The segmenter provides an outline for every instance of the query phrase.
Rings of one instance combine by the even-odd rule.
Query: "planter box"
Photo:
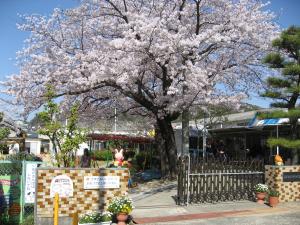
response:
[[[77,225],[111,225],[112,222],[110,221],[106,222],[102,222],[96,223],[80,223]]]

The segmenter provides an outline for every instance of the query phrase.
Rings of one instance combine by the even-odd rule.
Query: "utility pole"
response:
[[[182,151],[182,155],[189,155],[189,109],[188,105],[183,109],[182,114]],[[183,85],[182,93],[184,98],[185,95],[188,88],[186,85]],[[186,79],[185,74],[183,74],[185,79]]]
[[[184,109],[182,113],[182,155],[188,155],[189,153],[189,111],[188,109]]]
[[[117,130],[117,110],[115,106],[114,115],[114,132],[118,131]]]
[[[205,114],[204,112],[203,125],[202,137],[203,139],[203,159],[205,158],[206,154],[206,140],[207,136],[206,129],[206,121]]]

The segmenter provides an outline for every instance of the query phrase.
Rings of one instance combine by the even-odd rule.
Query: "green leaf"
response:
[[[274,102],[270,104],[271,107],[278,108],[288,108],[288,103],[284,102]]]
[[[283,70],[283,74],[286,75],[291,75],[295,76],[296,75],[300,75],[300,65],[298,64],[293,64],[286,66]]]
[[[286,30],[281,33],[280,38],[275,39],[272,43],[273,46],[278,48],[279,49],[287,50],[287,52],[293,53],[292,57],[295,58],[295,56],[299,57],[299,54],[296,53],[299,51],[300,45],[300,28],[296,26],[291,26]]]
[[[282,68],[283,66],[284,58],[278,53],[271,53],[269,54],[263,59],[263,63],[270,64],[268,65],[272,68]]]
[[[291,83],[289,80],[284,79],[276,77],[269,77],[267,80],[268,85],[275,88],[281,88],[290,87]]]
[[[292,140],[284,138],[271,138],[267,140],[267,143],[269,147],[281,146],[282,147],[292,149],[300,149],[300,140]]]
[[[5,127],[6,128],[0,128],[0,140],[4,139],[4,138],[8,137],[8,136],[10,133],[10,129]]]
[[[280,98],[282,97],[282,93],[280,92],[268,90],[266,92],[261,94],[262,97],[275,98],[275,99]]]
[[[261,112],[257,113],[257,117],[260,119],[278,118],[285,118],[286,116],[286,112],[282,111],[283,110],[277,110],[279,111],[267,112]]]
[[[300,116],[300,109],[298,108],[296,109],[292,109],[288,111],[278,110],[270,112],[261,112],[257,114],[258,118],[262,119],[275,118],[299,118]]]
[[[288,88],[286,90],[287,93],[300,93],[300,86],[292,86]]]

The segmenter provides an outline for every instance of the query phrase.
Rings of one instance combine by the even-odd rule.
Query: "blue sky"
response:
[[[79,0],[0,0],[0,26],[1,30],[0,41],[0,81],[5,80],[5,77],[13,73],[17,73],[18,69],[15,65],[15,60],[16,52],[23,48],[23,42],[28,35],[28,33],[20,31],[16,28],[16,23],[21,22],[18,14],[30,14],[35,13],[44,15],[48,15],[52,12],[54,8],[68,8],[73,7],[79,4]],[[271,0],[271,3],[268,7],[271,11],[275,12],[277,16],[276,21],[283,29],[293,24],[300,25],[300,0]],[[268,107],[269,102],[260,98],[254,97],[248,103],[256,104],[263,107]]]

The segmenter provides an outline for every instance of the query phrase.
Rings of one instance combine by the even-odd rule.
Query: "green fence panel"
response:
[[[22,201],[21,203],[22,195],[22,162],[18,161],[1,161],[0,164],[0,224],[19,224],[22,218]]]
[[[12,225],[21,223],[28,215],[33,215],[34,211],[35,188],[36,168],[43,164],[42,162],[20,161],[6,161],[2,160],[0,163],[0,224],[3,225],[10,224]]]

